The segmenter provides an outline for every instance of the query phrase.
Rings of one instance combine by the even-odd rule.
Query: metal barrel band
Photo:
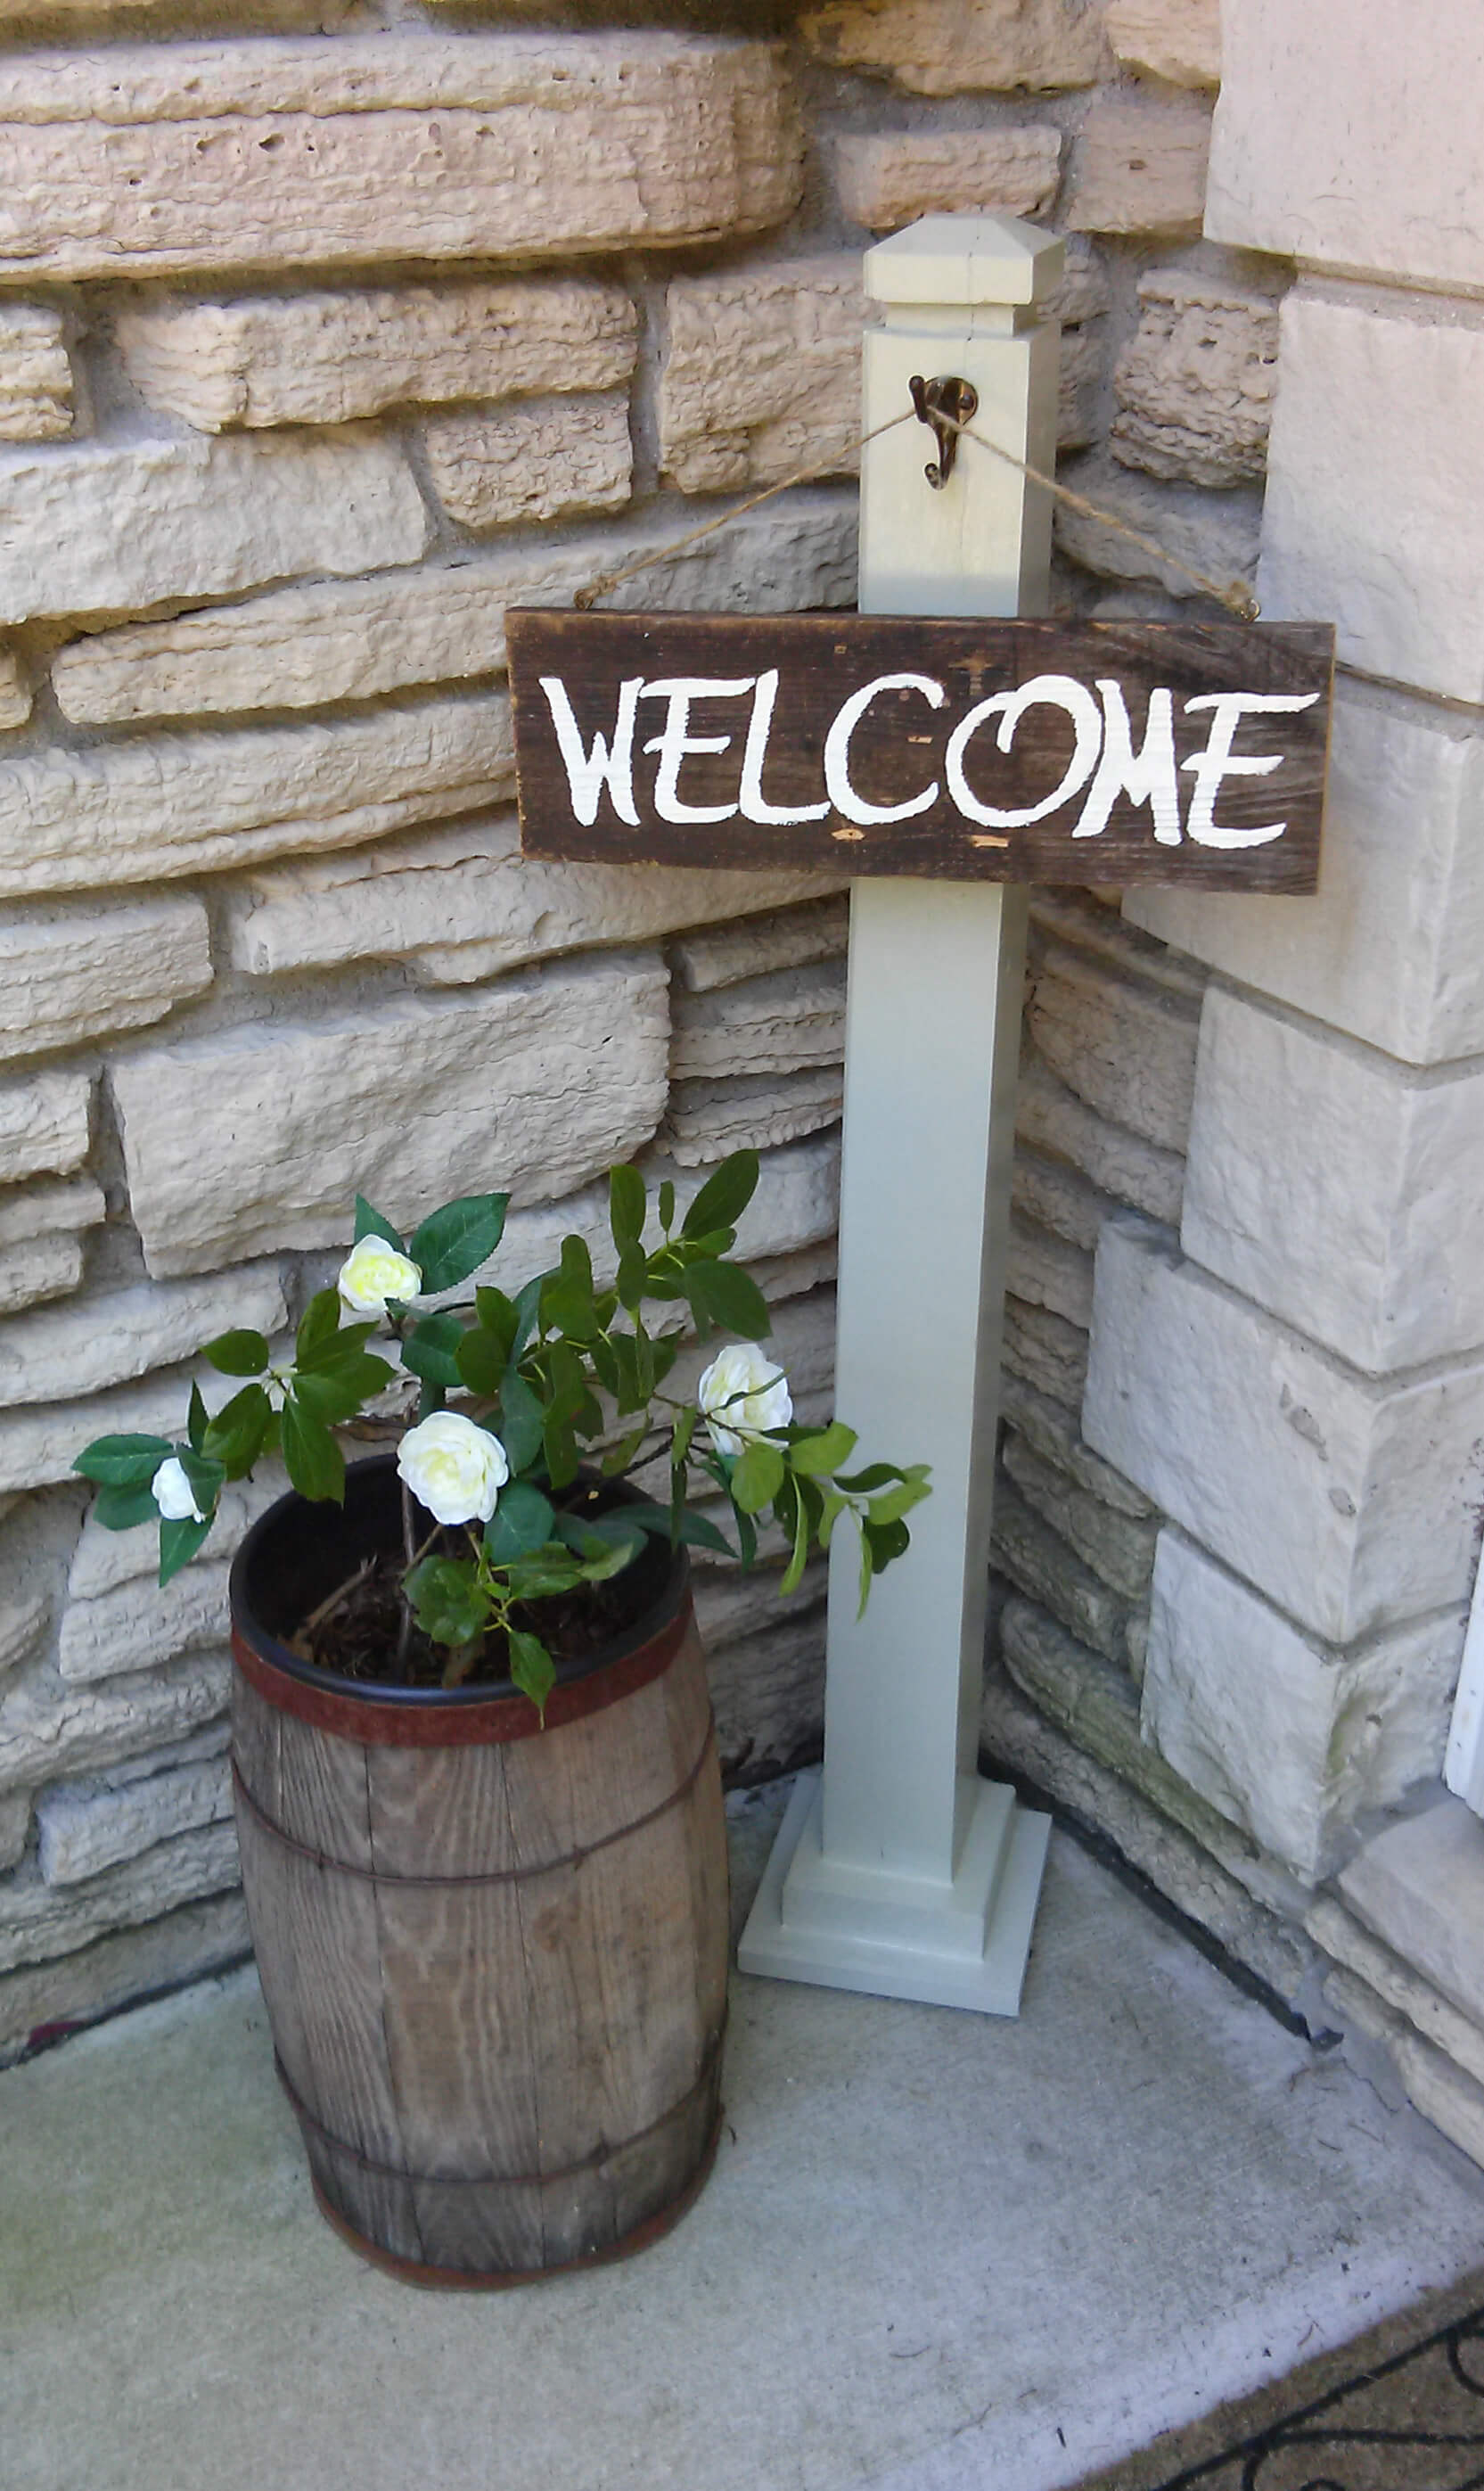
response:
[[[363,1879],[371,1884],[405,1889],[452,1890],[522,1883],[565,1868],[579,1866],[592,1857],[650,1827],[681,1804],[695,1786],[714,1747],[714,1718],[711,1718],[698,1756],[681,1783],[657,1805],[614,1831],[559,1856],[521,1867],[497,1870],[410,1875],[343,1861],[291,1835],[262,1805],[247,1784],[234,1753],[230,1763],[235,1793],[259,1828],[283,1848],[308,1861],[318,1868]]]
[[[324,2126],[299,2096],[276,2052],[274,2066],[283,2091],[298,2120],[333,2152],[371,2177],[422,2187],[536,2187],[564,2184],[603,2167],[662,2129],[707,2092],[716,2075],[727,2028],[727,2009],[707,2047],[697,2079],[655,2119],[626,2138],[598,2147],[578,2161],[555,2170],[516,2174],[495,2173],[473,2174],[415,2173],[371,2157]]]

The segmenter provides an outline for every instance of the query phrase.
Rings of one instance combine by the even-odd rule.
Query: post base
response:
[[[1009,1786],[972,1779],[972,1814],[958,1870],[950,1886],[829,1859],[822,1845],[822,1776],[800,1776],[739,1948],[738,1966],[745,1972],[882,1996],[1017,2016],[1050,1831],[1050,1817],[1020,1808]]]

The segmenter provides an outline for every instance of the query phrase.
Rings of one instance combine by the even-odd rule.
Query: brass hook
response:
[[[927,463],[923,473],[935,491],[946,485],[953,471],[960,436],[954,426],[971,423],[978,407],[977,392],[972,384],[957,376],[937,376],[929,380],[916,374],[908,382],[917,418],[933,430],[939,449],[938,460]]]

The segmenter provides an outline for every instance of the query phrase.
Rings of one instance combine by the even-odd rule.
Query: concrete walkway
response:
[[[491,2298],[421,2294],[386,2281],[346,2253],[313,2211],[292,2123],[273,2080],[261,2002],[247,1971],[115,2021],[0,2079],[0,2482],[15,2491],[1049,2491],[1484,2263],[1484,2179],[1408,2114],[1390,2115],[1356,2075],[1286,2034],[1074,1846],[1058,1836],[1020,2023],[756,1981],[737,1982],[727,2089],[730,2126],[710,2189],[672,2238],[631,2265]],[[738,1827],[742,1886],[756,1867],[772,1801],[749,1804]]]

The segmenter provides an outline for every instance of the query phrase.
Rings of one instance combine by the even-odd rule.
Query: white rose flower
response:
[[[436,1412],[407,1432],[399,1443],[396,1458],[398,1474],[416,1498],[440,1524],[451,1525],[473,1520],[487,1521],[495,1511],[499,1491],[509,1478],[509,1466],[503,1444],[487,1430],[458,1413]]]
[[[794,1414],[786,1374],[756,1344],[742,1342],[726,1346],[702,1374],[698,1388],[698,1406],[706,1418],[713,1446],[723,1456],[741,1455],[747,1441],[786,1425]]]
[[[416,1298],[422,1282],[421,1267],[384,1239],[369,1234],[359,1241],[338,1271],[337,1287],[343,1304],[355,1314],[384,1316],[389,1298],[407,1303]]]
[[[170,1456],[160,1465],[151,1481],[152,1494],[162,1518],[168,1520],[190,1520],[201,1522],[207,1519],[198,1508],[192,1487],[181,1462],[176,1456]]]

